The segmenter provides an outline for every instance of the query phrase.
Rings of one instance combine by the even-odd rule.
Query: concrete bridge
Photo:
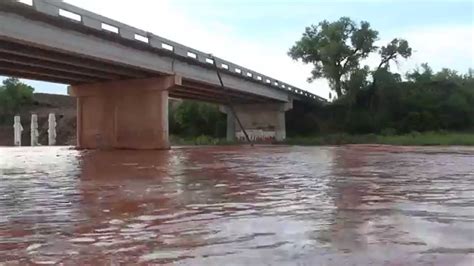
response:
[[[0,0],[0,75],[67,84],[70,94],[77,97],[77,144],[79,148],[169,149],[168,128],[168,97],[191,99],[222,104],[222,112],[228,113],[228,140],[241,136],[241,131],[229,107],[231,103],[244,128],[252,133],[252,138],[271,138],[282,141],[286,136],[284,112],[292,108],[293,102],[321,102],[325,100],[315,95],[246,68],[150,33],[57,0]],[[226,89],[221,88],[216,71],[217,65]]]

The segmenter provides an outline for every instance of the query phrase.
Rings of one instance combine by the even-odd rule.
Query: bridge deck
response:
[[[183,86],[172,92],[170,96],[216,102],[226,102],[226,95],[220,88],[213,62],[210,55],[104,17],[57,0],[33,0],[33,6],[26,5],[13,0],[0,1],[0,74],[67,84],[79,84],[121,79],[142,78],[163,75],[177,74],[183,76]],[[240,102],[255,102],[272,101],[285,102],[291,99],[310,101],[326,101],[319,97],[282,82],[216,57],[216,63],[223,75],[226,86],[230,89],[232,100]]]

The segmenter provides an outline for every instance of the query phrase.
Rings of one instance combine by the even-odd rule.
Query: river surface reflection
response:
[[[474,149],[465,147],[431,148],[371,146],[319,147],[263,147],[246,147],[177,148],[170,151],[147,151],[81,152],[65,148],[0,148],[0,265],[48,264],[85,265],[153,264],[210,265],[472,265],[474,258]]]

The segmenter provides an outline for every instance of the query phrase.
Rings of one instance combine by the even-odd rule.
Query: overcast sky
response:
[[[395,66],[393,70],[403,73],[427,61],[436,71],[445,66],[465,73],[469,67],[474,67],[474,5],[472,1],[408,1],[368,0],[362,1],[312,0],[140,0],[128,1],[106,0],[65,0],[70,3],[181,43],[228,60],[327,98],[330,90],[324,79],[310,84],[305,81],[310,74],[311,67],[292,61],[287,55],[287,51],[301,35],[305,27],[323,20],[333,21],[342,16],[348,16],[357,21],[364,20],[369,21],[374,29],[380,32],[378,45],[382,45],[395,37],[407,39],[414,50],[413,57]],[[39,92],[66,93],[65,86],[38,82],[30,82]],[[366,60],[369,65],[376,64],[377,57]]]

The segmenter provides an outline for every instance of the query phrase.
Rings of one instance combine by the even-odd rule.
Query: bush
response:
[[[185,138],[198,138],[201,136],[211,136],[215,138],[221,138],[225,136],[226,132],[226,115],[220,112],[217,105],[186,100],[181,102],[175,107],[170,106],[169,115],[170,134]],[[202,137],[201,140],[205,140]]]
[[[422,134],[420,132],[416,131],[411,131],[409,135],[414,138],[419,136]]]
[[[397,130],[394,128],[386,128],[381,131],[381,135],[386,136],[396,135],[397,134]]]

